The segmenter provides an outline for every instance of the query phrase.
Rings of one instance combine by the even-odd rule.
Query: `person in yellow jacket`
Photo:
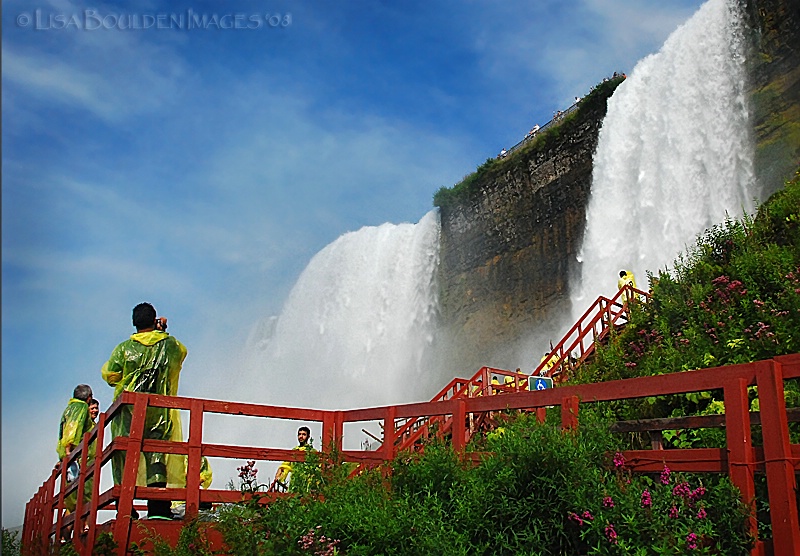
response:
[[[297,433],[298,445],[292,450],[316,451],[312,445],[310,435],[310,429],[305,426],[301,426]],[[284,487],[287,487],[287,480],[293,469],[293,463],[285,461],[281,463],[276,472],[275,479],[276,482]]]
[[[177,396],[179,375],[188,350],[184,345],[166,332],[166,318],[158,318],[155,308],[150,303],[140,303],[132,311],[132,322],[137,331],[114,349],[109,359],[101,369],[102,379],[115,388],[114,400],[124,391]],[[144,434],[144,439],[170,440],[180,427],[178,412],[165,408],[151,408],[146,411]],[[168,479],[167,454],[144,452],[139,465],[144,468],[137,480],[137,484],[155,487],[166,487]],[[132,406],[125,406],[111,424],[112,437],[125,436],[129,434],[132,416]],[[171,518],[170,501],[149,500],[148,505],[148,516],[152,518]],[[120,484],[125,463],[125,452],[116,452],[112,460],[112,469],[115,484]],[[179,461],[184,458],[170,458]]]
[[[94,423],[90,416],[90,403],[93,395],[91,387],[85,384],[80,384],[73,390],[73,396],[69,401],[62,415],[59,428],[59,435],[56,450],[60,461],[82,442],[84,434],[93,428]],[[77,461],[72,463],[66,471],[68,483],[76,481],[79,471],[79,465]],[[78,495],[74,492],[65,498],[65,508],[70,512],[75,510]],[[93,453],[88,454],[93,460]]]
[[[626,286],[630,286],[636,289],[636,284],[633,272],[622,269],[619,273],[618,285],[618,289],[621,290]],[[624,303],[630,299],[628,292],[624,292],[620,299]]]

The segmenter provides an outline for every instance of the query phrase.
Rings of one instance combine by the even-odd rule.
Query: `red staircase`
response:
[[[651,297],[648,293],[627,285],[610,298],[600,296],[541,361],[531,375],[483,366],[471,379],[453,378],[431,401],[436,402],[481,396],[490,396],[527,390],[529,377],[545,376],[553,378],[557,384],[568,380],[570,373],[590,357],[598,343],[602,343],[613,330],[625,325],[628,320],[629,300],[646,301]],[[409,419],[397,422],[394,434],[396,449],[400,451],[411,449],[434,430],[438,436],[446,436],[452,431],[453,416],[438,417]],[[492,426],[490,414],[470,414],[470,424],[466,440],[474,433]]]

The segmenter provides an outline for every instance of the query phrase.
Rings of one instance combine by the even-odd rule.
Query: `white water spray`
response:
[[[642,59],[609,101],[594,160],[593,182],[583,246],[580,254],[582,281],[573,290],[573,312],[583,312],[598,295],[615,294],[619,269],[634,270],[640,288],[647,289],[646,270],[655,273],[671,263],[705,229],[724,220],[727,214],[734,218],[752,209],[751,195],[754,190],[753,154],[745,84],[745,42],[738,0],[708,0],[693,17],[671,35],[658,53]]]
[[[435,276],[439,253],[439,220],[437,212],[431,211],[417,224],[385,224],[345,234],[314,256],[292,290],[280,316],[263,326],[251,338],[251,364],[267,384],[268,398],[282,405],[341,409],[420,400],[433,394],[430,386],[443,384],[447,380],[422,373],[434,339],[437,306]]]

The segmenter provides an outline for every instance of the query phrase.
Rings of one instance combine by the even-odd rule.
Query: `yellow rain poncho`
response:
[[[89,408],[87,402],[75,398],[71,398],[62,415],[60,423],[58,441],[56,449],[60,461],[67,455],[67,447],[69,446],[73,449],[78,446],[81,442],[85,433],[91,430],[94,425],[89,416]]]
[[[81,444],[84,434],[93,428],[94,424],[89,415],[89,407],[86,401],[72,398],[63,412],[59,429],[59,437],[56,449],[60,460],[65,457],[67,453]],[[65,508],[71,512],[75,510],[78,492],[74,491],[65,498]],[[91,463],[94,459],[96,442],[92,442],[88,447],[87,463]],[[84,500],[88,500],[92,489],[92,478],[84,484]],[[78,473],[79,467],[76,463],[73,463],[74,473]]]
[[[286,484],[289,477],[293,470],[293,462],[284,461],[279,465],[275,478],[279,483]],[[307,444],[303,446],[297,446],[292,449],[297,450],[310,451],[314,452],[316,451],[311,445]]]
[[[103,379],[115,389],[114,400],[124,391],[177,396],[179,376],[187,351],[186,347],[164,331],[154,330],[134,334],[115,348],[101,371]],[[182,433],[178,411],[165,408],[148,408],[145,420],[144,439],[172,440]],[[143,453],[140,462],[137,484],[142,486],[168,483],[167,456],[162,453]],[[112,437],[129,435],[132,415],[132,406],[125,406],[111,424]],[[114,453],[113,470],[115,484],[121,483],[125,453]],[[171,458],[180,466],[185,458]]]
[[[630,271],[625,270],[620,272],[620,276],[618,280],[618,288],[619,290],[623,289],[626,285],[630,285],[631,287],[636,288],[636,284],[634,274]],[[629,300],[629,296],[628,291],[622,294],[620,299],[623,303]]]

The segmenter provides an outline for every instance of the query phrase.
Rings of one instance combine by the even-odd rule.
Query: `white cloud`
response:
[[[47,37],[57,47],[49,52],[36,42],[33,46],[6,40],[3,45],[3,80],[6,85],[13,84],[44,101],[80,108],[109,123],[123,122],[138,114],[150,112],[172,104],[174,98],[189,79],[186,69],[171,44],[142,41],[139,35],[109,30],[89,32],[49,32],[57,38]]]
[[[669,34],[691,15],[702,2],[697,0],[681,5],[670,3],[643,3],[636,0],[584,0],[555,6],[544,4],[533,7],[528,3],[505,2],[472,23],[480,26],[473,31],[476,51],[480,54],[482,66],[499,81],[510,84],[508,97],[516,102],[529,103],[535,92],[546,87],[547,82],[555,82],[555,95],[547,99],[553,105],[543,108],[551,110],[562,108],[577,95],[585,94],[590,87],[615,71],[630,71],[635,63],[645,55],[658,49]],[[555,24],[550,16],[555,13],[559,14]],[[523,12],[528,17],[518,17]]]

